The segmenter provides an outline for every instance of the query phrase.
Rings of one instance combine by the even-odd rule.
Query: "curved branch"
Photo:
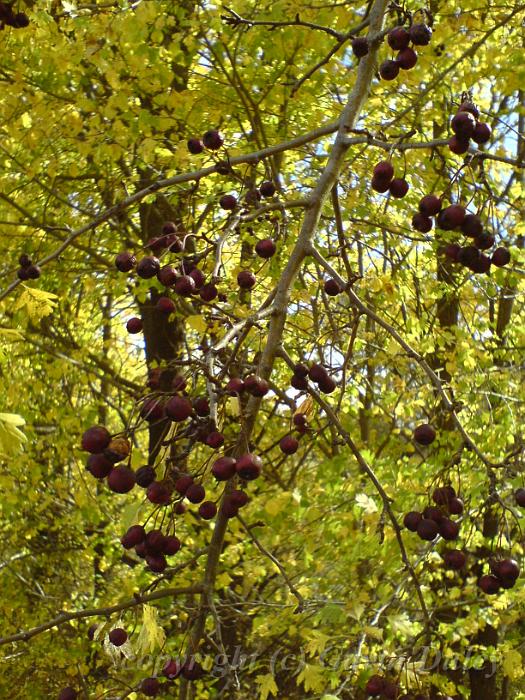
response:
[[[143,595],[136,594],[134,598],[112,606],[82,610],[70,612],[63,612],[53,619],[39,625],[28,630],[10,635],[6,637],[0,638],[0,645],[4,645],[10,643],[20,641],[26,641],[54,627],[58,627],[72,620],[80,619],[97,616],[106,616],[151,601],[160,599],[165,597],[200,593],[203,587],[198,585],[196,586],[181,588],[166,588],[149,594]]]

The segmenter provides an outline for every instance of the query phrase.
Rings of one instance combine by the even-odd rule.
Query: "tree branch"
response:
[[[149,594],[143,595],[136,594],[134,598],[112,606],[69,612],[63,612],[53,619],[28,630],[10,635],[6,637],[0,638],[0,645],[4,645],[10,643],[20,641],[26,641],[37,635],[54,627],[58,627],[72,620],[80,619],[97,616],[106,616],[119,611],[137,606],[144,603],[170,596],[196,594],[202,592],[202,586],[196,584],[196,586],[181,588],[166,588]]]

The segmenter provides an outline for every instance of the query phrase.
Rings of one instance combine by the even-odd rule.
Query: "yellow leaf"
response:
[[[259,675],[256,677],[256,681],[259,688],[259,700],[267,700],[269,695],[276,696],[278,692],[278,688],[275,682],[274,678],[272,674],[268,674],[264,675]]]
[[[373,638],[378,640],[382,640],[383,636],[383,630],[379,628],[368,626],[363,627],[363,632],[369,636]]]
[[[165,641],[165,633],[158,621],[158,612],[155,607],[143,604],[143,623],[136,644],[136,651],[138,655],[146,654],[153,652],[158,647],[162,647]]]
[[[187,325],[194,330],[200,333],[204,333],[207,329],[207,325],[205,320],[202,315],[198,314],[199,315],[192,315],[187,317],[186,320]]]
[[[505,675],[509,677],[513,681],[523,676],[524,672],[521,654],[515,649],[511,649],[506,651],[503,658],[503,668]]]
[[[14,306],[15,311],[25,307],[31,320],[35,322],[48,315],[51,314],[56,304],[57,295],[43,290],[23,285],[24,290]]]
[[[325,685],[324,670],[322,666],[310,664],[306,664],[297,678],[297,684],[303,683],[306,691],[311,690],[318,692],[322,690]]]
[[[0,413],[0,455],[8,456],[18,453],[22,449],[22,445],[27,442],[27,438],[24,434],[18,427],[25,425],[25,421],[19,414]]]

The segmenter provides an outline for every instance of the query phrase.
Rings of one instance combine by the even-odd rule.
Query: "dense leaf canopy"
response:
[[[522,646],[525,597],[521,578],[493,575],[500,561],[523,557],[524,456],[525,92],[524,34],[525,4],[434,0],[425,9],[419,4],[233,0],[227,7],[193,0],[31,1],[0,3],[1,38],[0,247],[0,483],[2,662],[0,697],[45,699],[71,687],[81,698],[137,698],[156,695],[181,698],[365,698],[379,674],[385,697],[434,698],[501,700],[525,698]],[[93,425],[106,425],[121,460],[108,481],[87,471],[81,436]],[[413,220],[422,197],[433,193],[443,208],[461,204],[484,233],[476,238],[440,219]],[[167,557],[122,547],[120,538],[136,524],[178,537],[181,551]],[[400,71],[389,29],[426,24],[433,32],[428,44],[410,32],[418,63]],[[176,286],[115,267],[115,257],[126,250],[139,260],[155,254]],[[466,101],[476,104],[464,121],[490,126],[490,138],[450,144],[453,117]],[[154,468],[158,499],[140,485],[116,494],[110,484],[146,465]],[[438,505],[442,511],[422,521],[437,531],[424,539],[406,527],[405,514]],[[372,171],[380,161],[390,161],[399,183],[382,187]],[[217,481],[211,466],[222,455],[231,456],[235,477]],[[180,678],[170,681],[161,670],[169,659],[187,663]],[[187,473],[195,480],[193,504],[177,480]],[[240,393],[225,388],[229,380],[255,376]],[[109,632],[121,627],[128,635],[122,647],[111,643]],[[232,505],[232,488],[250,497],[242,508]],[[211,506],[199,509],[201,482]],[[130,334],[125,326],[134,317],[140,331]],[[451,567],[451,549],[466,557]],[[454,515],[451,486],[460,499]]]

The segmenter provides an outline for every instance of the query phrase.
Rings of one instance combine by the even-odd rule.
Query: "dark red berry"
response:
[[[213,449],[217,449],[224,444],[224,435],[217,431],[213,431],[208,434],[205,440],[205,444]]]
[[[498,247],[492,255],[491,259],[492,263],[498,267],[503,267],[509,263],[511,259],[510,252],[506,248],[502,247]]]
[[[231,478],[235,475],[236,471],[236,460],[231,457],[225,456],[218,459],[213,463],[212,468],[212,473],[218,481],[225,481]]]
[[[258,256],[265,259],[271,258],[276,252],[276,247],[275,242],[270,238],[266,238],[268,239],[263,239],[257,242],[255,246],[255,251]]]
[[[412,532],[416,532],[420,521],[422,520],[422,516],[420,512],[410,511],[404,517],[403,522],[406,528]]]
[[[454,262],[458,262],[458,257],[462,247],[457,244],[447,244],[442,251],[445,255],[450,260]]]
[[[146,534],[143,526],[139,525],[131,526],[121,538],[121,542],[122,546],[126,549],[130,549],[145,540]]]
[[[157,299],[156,306],[157,310],[163,314],[168,315],[172,313],[176,308],[174,301],[168,297],[162,296]]]
[[[192,657],[185,662],[182,668],[181,675],[187,680],[191,681],[196,680],[200,678],[204,675],[204,671],[201,665]]]
[[[451,127],[454,133],[459,137],[463,139],[468,139],[472,137],[476,126],[476,120],[472,114],[466,111],[459,111],[453,118],[451,122]]]
[[[422,445],[428,445],[432,443],[436,437],[436,431],[431,425],[427,424],[421,424],[415,428],[413,435],[415,441]]]
[[[165,406],[165,412],[167,417],[174,422],[180,422],[184,421],[191,416],[193,408],[191,402],[186,398],[182,396],[174,396],[168,400]]]
[[[37,279],[39,278],[41,274],[41,270],[39,266],[34,264],[30,264],[26,269],[26,272],[29,279]]]
[[[135,477],[137,485],[141,487],[146,488],[155,481],[156,473],[154,468],[148,465],[146,465],[139,468],[136,472]]]
[[[127,331],[131,334],[135,334],[140,333],[143,329],[143,323],[141,319],[137,317],[132,317],[127,321],[126,326]]]
[[[394,178],[391,182],[389,188],[391,195],[396,198],[403,198],[407,193],[409,189],[409,184],[405,179],[401,178]]]
[[[447,518],[442,518],[439,524],[439,533],[443,539],[448,540],[448,541],[457,539],[460,530],[459,524]]]
[[[204,500],[205,496],[205,491],[204,487],[200,484],[193,483],[189,487],[186,492],[185,496],[190,502],[195,504],[199,503]]]
[[[337,386],[334,380],[331,377],[327,376],[320,381],[319,380],[318,386],[319,390],[323,393],[331,394],[335,390]]]
[[[195,267],[189,274],[189,276],[194,282],[195,286],[195,290],[200,290],[204,286],[205,282],[205,276],[203,272],[199,268]]]
[[[228,497],[231,503],[238,508],[240,508],[244,506],[248,503],[249,499],[248,495],[244,491],[238,490],[234,490],[230,492]]]
[[[235,196],[226,194],[222,196],[219,201],[220,206],[223,210],[230,211],[234,210],[237,204],[237,200]]]
[[[450,500],[448,504],[448,509],[451,515],[461,515],[464,509],[463,502],[460,498],[455,497]]]
[[[397,61],[388,59],[381,63],[379,69],[379,73],[382,79],[389,81],[393,80],[397,77],[399,73],[400,67]]]
[[[57,700],[77,700],[78,696],[78,692],[70,686],[69,686],[62,689],[59,694]],[[21,26],[19,27],[28,25],[18,25]]]
[[[180,495],[184,496],[189,488],[194,482],[193,478],[189,475],[183,475],[178,478],[175,482],[175,489]]]
[[[430,195],[426,195],[422,197],[419,203],[419,212],[425,217],[429,217],[437,215],[440,211],[442,206],[442,200],[437,196],[432,194]]]
[[[162,573],[167,567],[167,562],[165,556],[162,554],[148,554],[145,558],[148,566],[150,570],[156,573]]]
[[[245,453],[236,460],[236,471],[240,478],[248,481],[256,479],[260,475],[262,467],[262,460],[258,456],[251,453]]]
[[[182,296],[189,296],[194,292],[195,288],[195,281],[191,276],[187,275],[183,275],[178,277],[173,286],[173,290],[178,294]]]
[[[428,45],[430,43],[432,36],[432,29],[425,24],[421,23],[422,24],[415,24],[410,27],[409,32],[411,42],[415,45],[420,46]]]
[[[357,58],[361,58],[368,54],[369,50],[369,45],[367,39],[364,37],[356,37],[351,41],[351,46],[353,53]]]
[[[293,388],[299,391],[307,390],[308,386],[308,382],[307,379],[301,376],[294,374],[291,378],[290,383]]]
[[[440,211],[437,218],[437,225],[444,230],[453,230],[461,226],[466,216],[466,211],[464,206],[455,204],[457,205],[451,205]]]
[[[432,520],[438,524],[444,519],[444,514],[440,507],[434,506],[427,506],[423,512],[423,518]]]
[[[169,679],[172,680],[176,679],[180,674],[182,669],[182,665],[179,660],[169,659],[165,664],[162,671],[163,675]]]
[[[480,236],[483,232],[483,226],[480,218],[478,215],[470,214],[466,214],[461,225],[461,231],[466,235],[471,237],[475,237]]]
[[[175,535],[169,535],[165,537],[162,551],[164,555],[168,556],[172,556],[180,550],[181,546],[181,542]]]
[[[145,400],[142,404],[139,412],[141,417],[149,422],[154,422],[164,418],[164,406],[161,400],[157,399],[150,398]]]
[[[204,501],[199,507],[198,512],[201,517],[206,520],[210,520],[216,516],[217,510],[216,504],[211,501]]]
[[[190,153],[195,154],[201,154],[204,150],[204,144],[201,139],[195,138],[190,138],[187,143],[187,147]]]
[[[30,279],[28,271],[29,267],[22,267],[17,270],[17,276],[19,280],[25,281],[29,279]]]
[[[151,256],[146,256],[140,260],[137,264],[136,269],[138,276],[144,279],[149,279],[155,277],[160,269],[160,263],[157,257]]]
[[[478,249],[482,250],[486,250],[491,249],[495,242],[495,237],[487,232],[483,232],[476,236],[474,240],[474,244]]]
[[[222,134],[217,130],[209,130],[203,135],[202,140],[203,143],[206,148],[212,150],[219,150],[222,146],[224,142],[224,138]]]
[[[170,502],[171,498],[171,490],[165,483],[157,481],[153,481],[147,488],[146,496],[148,500],[152,503],[159,505],[166,505]]]
[[[490,128],[488,124],[482,122],[478,122],[475,127],[474,131],[472,135],[472,139],[479,145],[483,144],[489,141],[491,137],[492,133]]]
[[[371,185],[374,190],[379,193],[385,193],[389,188],[390,182],[376,177],[374,176],[371,181]]]
[[[205,417],[209,415],[210,411],[210,407],[208,399],[204,397],[200,397],[193,400],[193,408],[196,414],[200,417]]]
[[[379,180],[385,181],[389,183],[392,179],[394,175],[394,169],[392,165],[389,161],[381,161],[373,168],[373,177]]]
[[[337,281],[333,279],[327,279],[324,283],[324,290],[327,295],[332,296],[336,296],[341,293],[342,290],[341,287]]]
[[[172,286],[176,281],[179,276],[176,270],[172,265],[166,265],[159,269],[157,274],[157,278],[162,285],[166,287]]]
[[[128,636],[125,630],[121,628],[115,628],[110,631],[108,636],[111,643],[115,646],[121,646],[128,640]]]
[[[243,289],[251,289],[255,286],[256,282],[256,278],[253,272],[247,270],[243,270],[238,273],[237,278],[237,282],[239,286]]]
[[[118,270],[122,272],[128,272],[133,269],[136,263],[136,258],[132,253],[128,252],[120,252],[116,257],[115,261],[115,265]]]
[[[420,212],[414,214],[412,218],[412,226],[414,229],[423,233],[428,233],[432,228],[433,224],[432,219],[428,218],[424,216]]]
[[[279,443],[279,447],[284,454],[290,455],[295,453],[299,447],[299,443],[297,439],[290,435],[289,435],[282,438]]]
[[[453,135],[449,140],[448,145],[450,150],[454,153],[458,155],[464,154],[468,151],[470,143],[468,138],[464,138],[457,135]]]
[[[226,496],[223,501],[221,508],[221,512],[228,518],[232,518],[238,516],[239,507],[233,502],[229,496]]]
[[[124,466],[120,466],[113,469],[107,477],[107,482],[110,489],[116,493],[123,494],[128,492],[135,486],[135,475],[132,470]]]
[[[500,589],[500,582],[496,576],[490,575],[482,575],[478,582],[479,586],[484,593],[488,595],[493,595],[498,593]]]
[[[417,55],[416,51],[411,48],[407,47],[399,52],[396,58],[396,61],[402,70],[410,70],[416,65],[417,61]]]
[[[261,377],[257,375],[250,375],[244,378],[244,386],[247,391],[254,396],[259,397],[264,397],[269,391],[269,386],[267,381]]]
[[[96,454],[91,454],[87,461],[87,469],[95,478],[100,479],[107,477],[113,468],[113,462],[106,457],[103,453],[98,453]]]
[[[231,396],[238,395],[244,391],[246,387],[242,379],[238,378],[239,377],[234,377],[229,380],[225,387],[225,392]]]
[[[206,302],[211,302],[217,297],[218,293],[216,286],[212,283],[208,283],[203,286],[199,291],[199,295],[202,300]]]
[[[103,452],[109,444],[111,440],[111,436],[108,430],[103,426],[92,426],[85,431],[82,436],[81,445],[82,449],[93,454]]]
[[[377,675],[373,675],[368,681],[365,687],[365,691],[368,695],[376,697],[382,695],[385,685],[385,680],[381,676]]]
[[[420,538],[426,541],[432,541],[437,537],[438,533],[438,524],[434,520],[423,518],[419,523],[417,527],[417,533]]]
[[[402,26],[397,26],[388,32],[387,36],[387,40],[389,45],[393,50],[400,51],[408,47],[410,40],[410,35],[406,28]]]
[[[514,497],[517,504],[521,507],[525,507],[525,488],[518,488],[514,493]]]
[[[259,186],[259,191],[262,197],[271,197],[275,194],[276,190],[275,185],[273,181],[265,181]]]

